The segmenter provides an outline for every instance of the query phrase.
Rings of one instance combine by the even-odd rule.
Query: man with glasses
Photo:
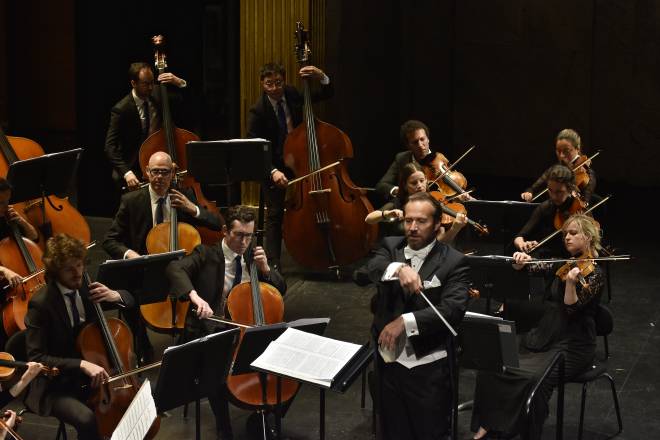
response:
[[[255,215],[252,209],[240,206],[229,208],[225,217],[227,226],[223,226],[224,238],[213,246],[200,245],[189,255],[180,260],[171,262],[166,271],[173,293],[181,298],[189,299],[192,303],[186,318],[184,338],[189,340],[222,330],[223,326],[204,319],[212,315],[225,317],[227,298],[233,287],[241,283],[250,281],[250,265],[253,260],[258,271],[258,277],[260,281],[269,283],[279,290],[281,294],[285,293],[286,285],[284,280],[277,270],[269,266],[264,250],[260,246],[250,249],[255,227]],[[225,386],[209,396],[209,402],[216,418],[217,438],[224,440],[233,439],[226,396],[227,391]]]
[[[259,99],[249,111],[247,133],[249,138],[263,138],[269,140],[272,146],[272,162],[270,176],[264,176],[267,181],[264,192],[268,209],[266,219],[266,248],[272,264],[278,268],[281,252],[282,226],[284,211],[284,201],[288,180],[283,157],[284,145],[288,134],[302,122],[304,96],[294,87],[286,84],[286,72],[282,65],[275,63],[266,63],[260,71],[260,83],[263,92]],[[305,66],[297,72],[303,78],[317,78],[320,82],[322,88],[311,96],[314,102],[331,97],[333,93],[333,88],[327,75],[316,66]]]
[[[113,168],[112,176],[118,188],[127,187],[132,190],[137,189],[139,185],[139,178],[141,174],[138,157],[139,148],[146,138],[161,127],[160,95],[154,92],[154,75],[151,67],[147,63],[141,62],[131,63],[128,71],[131,90],[127,95],[114,105],[111,111],[110,121],[106,137],[105,148],[106,155]],[[172,84],[179,88],[186,88],[186,81],[169,72],[158,75],[159,83]]]
[[[119,209],[103,242],[103,247],[113,259],[135,258],[148,253],[146,247],[146,237],[152,227],[169,219],[171,209],[176,209],[179,221],[196,226],[204,226],[217,231],[221,230],[222,219],[196,204],[193,191],[185,189],[180,191],[170,188],[174,173],[174,167],[170,156],[164,152],[156,152],[150,157],[147,168],[148,186],[123,195]],[[152,354],[152,349],[137,310],[127,312],[126,318],[138,339],[138,353],[142,354],[142,361],[148,361]]]

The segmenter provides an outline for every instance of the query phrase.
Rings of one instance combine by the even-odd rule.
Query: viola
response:
[[[339,129],[315,118],[312,107],[311,90],[309,79],[303,78],[304,105],[303,109],[304,121],[288,135],[284,147],[284,163],[293,173],[295,177],[310,176],[290,186],[284,215],[283,232],[286,248],[294,259],[305,266],[317,269],[331,268],[338,271],[339,265],[349,264],[366,255],[378,237],[378,225],[366,224],[363,219],[374,209],[366,196],[366,191],[357,187],[351,180],[346,167],[347,160],[353,156],[353,148],[349,137]],[[310,53],[307,38],[307,32],[299,21],[296,30],[296,49],[297,61],[301,67],[308,65]],[[340,163],[324,171],[314,172],[339,161]]]
[[[126,324],[118,318],[106,318],[99,303],[93,303],[93,308],[96,321],[89,324],[80,331],[76,343],[82,358],[104,368],[108,373],[113,375],[122,374],[131,366],[131,361],[135,359],[132,333]],[[89,403],[96,416],[99,434],[103,438],[109,439],[139,389],[139,385],[135,377],[131,375],[115,382],[107,382],[100,386],[91,397]],[[145,438],[153,438],[158,431],[160,423],[159,416],[153,423]],[[83,276],[83,282],[87,285],[92,284],[86,271]]]
[[[43,272],[42,252],[37,244],[21,235],[17,225],[13,222],[8,222],[10,236],[0,240],[0,265],[8,268],[25,279],[19,285],[6,291],[6,300],[2,308],[4,330],[8,336],[25,329],[24,319],[27,313],[28,304],[32,296],[46,284]],[[1,222],[7,219],[0,219]]]
[[[582,213],[586,208],[586,203],[578,197],[574,195],[571,203],[569,207],[565,210],[561,210],[557,209],[553,220],[553,224],[556,230],[560,230],[567,219],[571,216],[575,214]]]
[[[461,213],[467,216],[467,211],[464,205],[458,202],[450,201],[444,195],[444,194],[438,191],[428,192],[437,200],[441,202],[442,213],[441,224],[444,227],[450,227],[457,215]],[[489,231],[487,227],[480,224],[466,217],[469,224],[481,235],[488,235]]]
[[[16,211],[20,213],[37,229],[39,236],[37,243],[42,250],[44,250],[46,241],[49,237],[58,233],[65,233],[82,241],[87,244],[91,239],[90,229],[84,217],[69,203],[68,199],[51,195],[41,199],[36,199],[14,204]],[[17,161],[45,155],[44,151],[39,144],[27,138],[6,136],[0,127],[0,175],[6,177],[10,165]]]
[[[17,368],[24,369],[28,367],[28,362],[16,361],[14,357],[8,352],[0,352],[0,381],[10,380],[13,376]],[[40,373],[41,374],[47,377],[54,377],[59,375],[59,369],[56,367],[52,367],[42,366]]]
[[[200,139],[197,135],[189,131],[175,126],[172,120],[166,83],[161,83],[158,87],[161,101],[162,121],[162,128],[149,136],[140,147],[139,154],[140,166],[144,173],[143,177],[147,180],[146,171],[149,159],[155,152],[162,151],[168,153],[173,161],[185,172],[187,168],[186,144],[191,141],[199,141]],[[202,191],[200,184],[187,172],[181,183],[182,188],[192,188],[199,206],[211,212],[217,216],[221,216],[215,202],[207,200]],[[167,71],[166,54],[164,50],[165,39],[161,34],[152,38],[155,51],[155,65],[159,75]],[[212,245],[222,238],[222,233],[205,227],[198,227],[203,243]]]
[[[146,238],[146,248],[149,254],[155,254],[185,249],[186,254],[190,254],[195,247],[201,243],[200,233],[190,224],[178,221],[177,210],[172,207],[169,212],[169,221],[155,225],[149,232]],[[149,327],[158,332],[171,333],[182,332],[189,303],[180,301],[173,295],[169,295],[164,301],[140,305],[140,310],[143,318]],[[174,187],[178,189],[178,179],[175,174],[173,181]]]

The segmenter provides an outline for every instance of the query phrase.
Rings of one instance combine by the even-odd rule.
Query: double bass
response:
[[[93,303],[96,322],[90,323],[81,330],[76,340],[77,348],[83,359],[102,367],[110,374],[122,375],[130,365],[131,359],[135,358],[132,343],[133,339],[131,331],[125,323],[117,318],[106,318],[100,304]],[[100,438],[109,439],[139,389],[139,384],[133,374],[113,382],[106,382],[99,387],[92,396],[89,403],[95,413]],[[158,431],[160,424],[160,418],[156,418],[145,438],[153,438]],[[86,271],[83,276],[83,282],[87,285],[92,284]]]
[[[177,164],[183,171],[187,170],[187,163],[185,147],[187,142],[201,140],[197,135],[187,130],[174,126],[171,114],[166,83],[160,83],[158,87],[161,101],[162,121],[162,128],[150,135],[142,144],[139,151],[139,162],[144,174],[143,178],[147,179],[146,170],[150,158],[155,152],[163,151],[169,154],[173,162]],[[181,182],[182,188],[192,188],[194,192],[198,205],[220,217],[219,211],[215,203],[207,200],[202,191],[200,185],[190,174],[186,173]],[[155,50],[155,66],[159,75],[166,72],[167,68],[166,55],[163,48],[164,44],[164,38],[161,34],[152,38]],[[211,245],[215,243],[222,237],[222,233],[203,227],[198,228],[203,243]]]
[[[90,229],[86,221],[79,211],[71,205],[67,198],[61,198],[54,195],[50,195],[42,199],[36,199],[14,204],[14,209],[22,214],[37,230],[39,234],[38,245],[44,251],[46,241],[49,237],[58,233],[64,233],[81,240],[86,244],[90,243],[91,239]],[[9,166],[15,162],[44,155],[44,151],[39,144],[27,138],[8,136],[7,137],[0,127],[0,175],[4,177],[8,174]]]
[[[297,176],[310,176],[290,186],[283,223],[283,234],[286,247],[293,258],[300,263],[314,269],[332,268],[338,271],[338,266],[352,263],[367,254],[377,238],[378,228],[376,224],[365,224],[364,219],[373,208],[364,191],[356,186],[349,177],[345,163],[353,154],[353,147],[347,135],[337,128],[314,117],[309,79],[303,78],[304,93],[303,122],[288,135],[284,147],[284,164]],[[307,39],[307,32],[299,21],[296,30],[296,56],[300,67],[308,66],[310,52]],[[324,171],[316,172],[338,160],[338,165]]]

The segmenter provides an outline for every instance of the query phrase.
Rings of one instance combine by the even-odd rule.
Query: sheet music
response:
[[[145,380],[112,434],[111,440],[142,440],[150,428],[157,415],[155,403],[151,392],[151,388],[149,380]]]
[[[289,328],[274,341],[270,343],[266,350],[253,362],[251,366],[278,373],[295,378],[329,387],[337,374],[353,357],[361,347],[360,345],[337,340],[304,332],[293,328]]]

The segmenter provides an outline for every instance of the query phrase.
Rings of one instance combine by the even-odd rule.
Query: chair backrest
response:
[[[18,361],[27,361],[26,336],[26,330],[22,330],[13,334],[7,341],[5,346],[5,350],[13,355],[14,359]]]
[[[605,305],[599,304],[595,317],[596,331],[597,336],[607,336],[612,332],[613,328],[613,317],[611,312]]]

